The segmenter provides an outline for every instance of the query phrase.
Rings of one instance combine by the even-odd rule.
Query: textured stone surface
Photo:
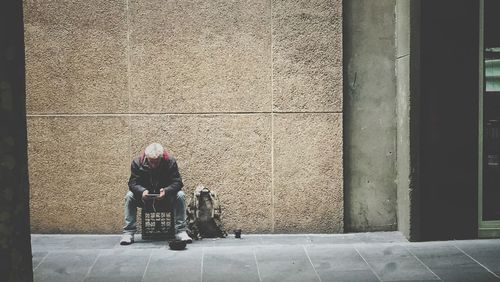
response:
[[[183,1],[130,1],[131,87],[132,110],[138,112],[237,112],[270,111],[271,103],[270,2],[265,0],[245,1],[241,0],[228,2],[220,0],[214,1],[191,0]]]
[[[343,190],[342,167],[342,114],[276,114],[274,118],[274,181],[275,232],[308,232],[312,233],[323,232],[343,232]]]
[[[129,153],[129,134],[128,119],[119,117],[28,117],[29,153],[29,172],[31,188],[31,231],[35,233],[106,233],[119,231],[123,224],[123,200],[127,187],[128,175],[130,166]]]
[[[45,233],[120,232],[123,222],[123,201],[131,159],[149,143],[157,141],[165,145],[178,160],[188,197],[200,182],[218,191],[224,208],[224,222],[230,232],[235,227],[241,227],[244,233],[269,232],[342,232],[342,137],[341,114],[313,114],[276,116],[273,130],[272,111],[342,111],[342,0],[302,1],[237,0],[233,1],[170,0],[88,1],[44,1],[24,0],[27,56],[29,135],[32,231]],[[319,205],[305,217],[306,203],[320,201]],[[299,167],[294,161],[295,149],[307,162]],[[287,187],[300,187],[296,192],[301,194],[291,198]],[[316,223],[319,211],[322,224]],[[303,138],[296,138],[296,130]]]
[[[256,115],[179,115],[132,117],[132,153],[137,154],[151,142],[159,142],[176,157],[185,186],[184,190],[190,198],[196,186],[201,183],[217,191],[223,208],[223,220],[229,231],[238,226],[246,232],[270,232],[272,224],[271,207],[271,115],[258,114]]]
[[[272,28],[273,84],[274,111],[298,111],[302,112],[313,111],[341,111],[342,107],[342,0],[333,1],[317,0],[312,1],[300,0],[286,1],[272,0]]]
[[[25,0],[25,25],[27,100],[27,107],[28,113],[93,113],[128,112],[127,54],[125,2],[113,0],[109,1],[98,0],[84,1],[73,0],[59,1],[41,1]]]

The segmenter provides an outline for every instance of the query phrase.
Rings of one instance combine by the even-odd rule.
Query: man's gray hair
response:
[[[164,149],[161,144],[157,143],[153,143],[149,145],[148,145],[145,150],[145,157],[153,159],[155,159],[163,155],[164,151]]]

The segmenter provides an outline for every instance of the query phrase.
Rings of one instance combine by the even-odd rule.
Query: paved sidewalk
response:
[[[367,233],[324,235],[243,235],[241,240],[231,236],[224,239],[207,239],[196,241],[183,251],[171,251],[165,242],[139,240],[141,236],[136,236],[136,243],[129,246],[119,246],[120,235],[32,235],[33,264],[35,281],[197,281],[386,281],[500,281],[500,239],[409,243],[399,232]]]

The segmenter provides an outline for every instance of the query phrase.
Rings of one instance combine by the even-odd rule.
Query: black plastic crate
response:
[[[173,216],[172,212],[168,211],[151,211],[142,209],[141,214],[141,222],[142,240],[169,239],[174,237],[174,223]]]

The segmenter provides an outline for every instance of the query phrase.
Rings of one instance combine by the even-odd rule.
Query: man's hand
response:
[[[164,188],[161,188],[160,191],[158,199],[160,199],[164,198],[165,194],[165,192],[166,192]]]
[[[149,193],[149,191],[147,190],[145,190],[142,195],[142,198],[144,201]]]

